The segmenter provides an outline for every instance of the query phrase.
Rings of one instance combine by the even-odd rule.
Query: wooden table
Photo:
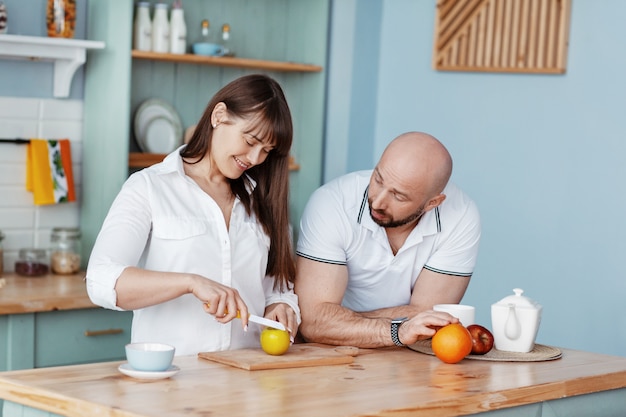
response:
[[[30,407],[64,416],[111,416],[122,417],[159,416],[264,417],[293,416],[328,417],[351,416],[451,416],[487,412],[498,416],[513,415],[622,416],[626,407],[626,358],[563,349],[563,358],[545,362],[510,363],[468,360],[455,364],[444,364],[434,357],[404,348],[390,348],[377,350],[361,350],[353,364],[272,370],[248,371],[190,356],[174,358],[174,363],[182,370],[169,380],[141,381],[122,375],[117,369],[119,362],[49,368],[0,373],[0,398],[6,399],[4,417],[22,416],[24,409]]]

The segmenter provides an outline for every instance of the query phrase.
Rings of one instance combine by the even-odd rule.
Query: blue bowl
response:
[[[175,351],[175,347],[169,345],[158,343],[130,343],[125,346],[126,355],[128,362],[133,369],[140,371],[160,372],[165,371],[171,366]]]
[[[223,56],[225,51],[221,45],[213,43],[194,43],[192,46],[193,53],[197,55],[214,56]]]

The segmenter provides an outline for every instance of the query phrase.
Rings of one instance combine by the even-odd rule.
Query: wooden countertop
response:
[[[85,274],[84,272],[74,275],[57,275],[51,274],[39,277],[25,277],[14,274],[5,274],[1,277],[6,281],[0,289],[0,315],[40,312],[60,310],[67,310],[97,307],[89,300],[84,280]]]
[[[626,358],[564,349],[562,359],[543,362],[499,362],[464,360],[456,364],[445,364],[434,357],[404,348],[389,348],[377,350],[361,350],[353,364],[285,369],[248,371],[190,356],[176,357],[173,363],[181,368],[180,372],[168,380],[140,381],[123,375],[116,370],[120,362],[37,369],[0,373],[0,398],[16,403],[66,416],[105,415],[120,417],[181,416],[244,417],[252,415],[260,417],[290,416],[327,417],[354,416],[451,416],[506,408],[584,394],[626,387]]]

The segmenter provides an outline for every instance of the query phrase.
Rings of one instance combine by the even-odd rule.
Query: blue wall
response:
[[[380,29],[378,57],[367,57],[372,68],[365,68],[361,39],[371,40],[373,25],[342,26],[343,34],[333,33],[331,48],[349,50],[345,42],[352,42],[353,59],[341,58],[347,62],[361,62],[351,67],[352,85],[376,85],[376,110],[371,113],[371,103],[360,103],[358,91],[338,88],[329,92],[329,120],[349,119],[335,124],[349,136],[341,138],[330,132],[327,147],[326,181],[365,162],[373,164],[389,141],[398,134],[412,129],[432,133],[447,145],[455,160],[453,179],[475,199],[482,213],[483,235],[478,267],[463,301],[477,306],[477,321],[490,327],[490,305],[519,287],[545,307],[537,342],[551,345],[626,356],[626,314],[623,307],[626,290],[622,260],[626,251],[626,196],[621,187],[626,179],[626,125],[626,82],[624,72],[626,62],[626,3],[621,0],[573,1],[567,71],[565,75],[540,75],[440,72],[431,69],[436,0],[385,0],[378,16]],[[369,1],[355,1],[352,8],[335,8],[334,21],[359,20]],[[345,151],[373,140],[369,156]],[[342,76],[331,64],[329,85],[341,85]],[[365,139],[361,127],[364,120],[375,127]],[[345,154],[345,161],[332,160]],[[340,106],[349,101],[351,108]],[[350,100],[338,96],[348,94]]]
[[[1,59],[0,64],[0,96],[40,98],[53,98],[53,63],[44,61],[39,62],[33,66],[32,61],[22,60],[11,60]],[[13,35],[36,36],[47,36],[46,21],[46,14],[47,0],[2,0],[6,7],[8,16],[8,34]],[[76,0],[76,22],[74,39],[85,39],[86,25],[87,0]],[[68,98],[73,99],[82,99],[84,87],[84,66],[80,66],[73,77]],[[19,74],[19,80],[28,80],[28,82],[16,82],[15,74]]]

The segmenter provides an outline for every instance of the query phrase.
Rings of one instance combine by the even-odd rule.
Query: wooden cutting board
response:
[[[201,358],[247,370],[257,370],[278,369],[327,365],[348,364],[354,362],[354,357],[336,350],[333,346],[325,347],[314,344],[303,343],[301,344],[293,344],[285,354],[278,356],[273,356],[267,354],[259,348],[255,349],[244,349],[215,352],[202,352],[197,355]]]

